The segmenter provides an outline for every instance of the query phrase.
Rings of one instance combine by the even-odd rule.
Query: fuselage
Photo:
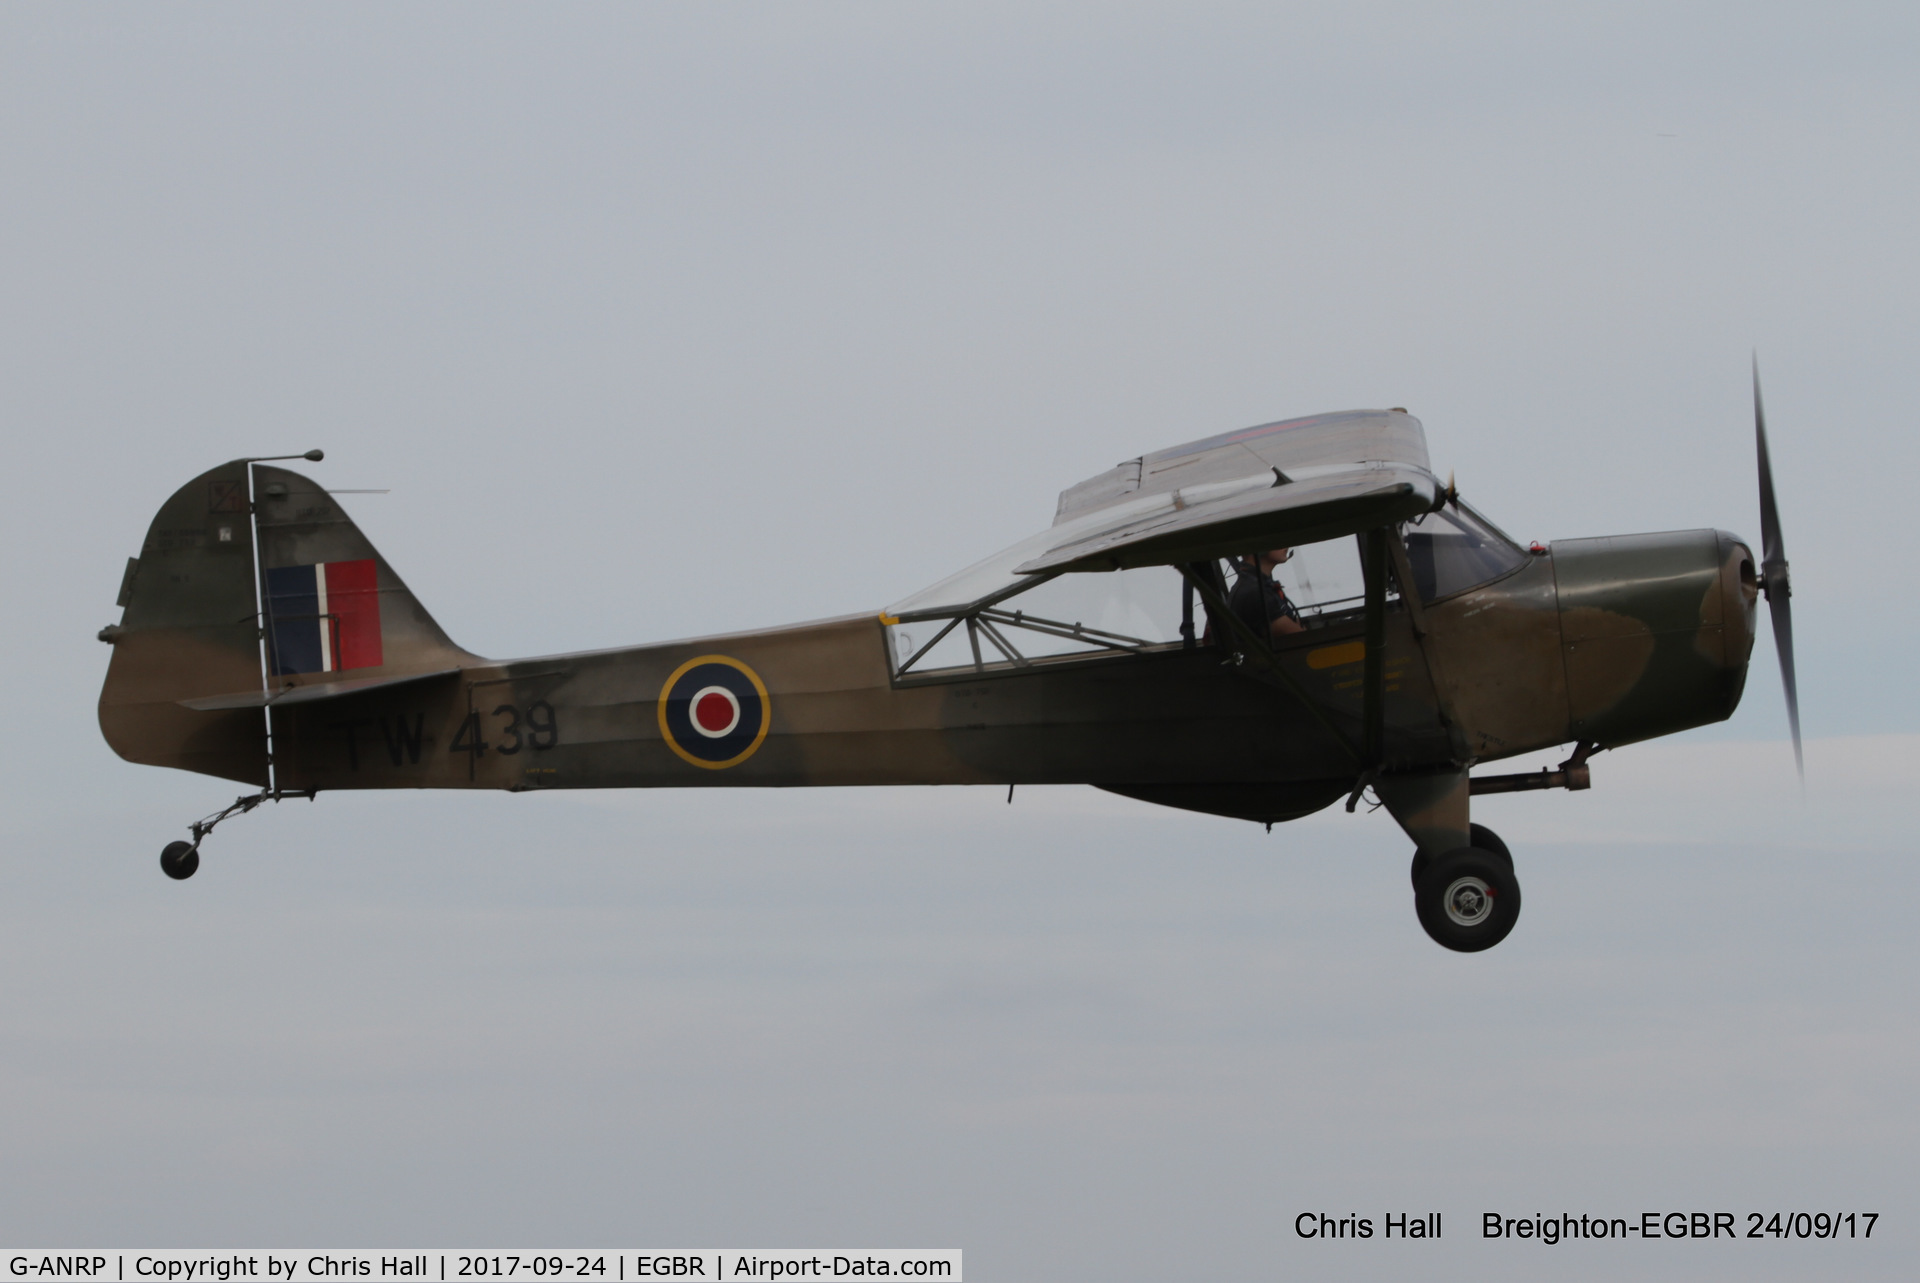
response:
[[[939,784],[1094,784],[1154,800],[1280,818],[1317,808],[1348,789],[1364,767],[1352,755],[1362,716],[1363,629],[1358,617],[1338,617],[1275,643],[1274,657],[1290,684],[1214,642],[981,664],[967,670],[901,675],[878,613],[781,628],[622,649],[466,666],[442,678],[272,710],[279,788],[479,787],[496,789]],[[1384,766],[1390,770],[1498,760],[1582,739],[1609,747],[1729,717],[1739,700],[1753,636],[1755,588],[1750,551],[1725,532],[1694,531],[1563,542],[1497,579],[1415,609],[1391,601],[1384,631]],[[682,669],[696,686],[703,666],[752,674],[765,698],[741,685],[754,726],[732,728],[734,751],[709,756],[689,712],[676,725],[669,710],[700,692],[670,690]]]
[[[121,756],[291,790],[358,788],[588,788],[944,784],[1092,784],[1152,801],[1272,822],[1319,808],[1371,774],[1454,771],[1575,741],[1606,748],[1729,717],[1744,685],[1758,591],[1751,552],[1734,536],[1710,530],[1568,541],[1530,554],[1454,498],[1402,523],[1302,547],[1292,569],[1302,630],[1266,640],[1233,621],[1221,559],[1120,571],[1026,570],[1030,540],[881,612],[723,636],[500,663],[455,646],[327,492],[297,473],[236,460],[188,483],[160,510],[123,586],[124,619],[101,635],[116,646],[99,707],[103,733]]]

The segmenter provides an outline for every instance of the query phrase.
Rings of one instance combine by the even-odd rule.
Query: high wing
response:
[[[1444,489],[1430,471],[1422,424],[1403,410],[1334,413],[1262,425],[1140,456],[1062,492],[1046,551],[1014,567],[1019,574],[1112,570],[1242,553],[1252,549],[1314,542],[1410,519],[1437,506]]]

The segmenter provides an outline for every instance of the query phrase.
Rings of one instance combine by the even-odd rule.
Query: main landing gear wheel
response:
[[[1490,829],[1479,824],[1470,824],[1470,846],[1495,855],[1505,861],[1510,870],[1513,865],[1512,857],[1504,841]],[[1417,888],[1422,874],[1432,861],[1433,854],[1423,849],[1417,849],[1413,858],[1410,871],[1412,884]]]
[[[161,867],[168,877],[177,880],[184,880],[193,876],[199,865],[199,857],[195,845],[182,841],[174,841],[165,847],[160,857]]]
[[[1453,951],[1472,952],[1489,948],[1506,938],[1517,921],[1521,906],[1521,890],[1510,863],[1491,852],[1470,845],[1436,858],[1425,868],[1415,889],[1416,912],[1423,927],[1434,941]]]

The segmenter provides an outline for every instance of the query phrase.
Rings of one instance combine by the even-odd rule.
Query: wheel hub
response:
[[[1442,900],[1447,916],[1456,924],[1465,927],[1478,927],[1491,915],[1494,905],[1494,893],[1488,883],[1476,876],[1465,876],[1455,880],[1447,887]]]

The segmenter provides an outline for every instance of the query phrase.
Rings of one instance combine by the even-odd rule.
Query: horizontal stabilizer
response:
[[[454,675],[460,672],[460,668],[446,668],[429,672],[390,677],[357,678],[289,687],[275,691],[255,690],[215,696],[177,701],[181,706],[198,711],[211,711],[311,703]]]

